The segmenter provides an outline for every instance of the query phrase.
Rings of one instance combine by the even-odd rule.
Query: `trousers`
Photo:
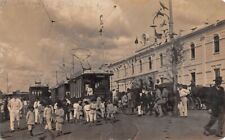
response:
[[[103,109],[105,108],[101,109],[101,117],[104,118],[105,116],[105,109]]]
[[[56,122],[56,131],[62,131],[63,123],[59,122]]]
[[[10,129],[13,130],[14,130],[15,121],[17,121],[17,124],[19,128],[20,122],[20,111],[18,110],[11,110],[10,113]]]
[[[90,113],[90,122],[95,122],[97,119],[97,115],[96,110],[91,110]]]
[[[138,111],[138,115],[143,115],[143,110],[141,105],[140,105],[137,107]]]
[[[39,123],[38,122],[40,118],[39,117],[39,110],[38,109],[34,109],[35,117],[35,123]]]
[[[159,115],[159,117],[163,116],[163,113],[161,104],[157,104],[157,102],[154,106],[154,108],[156,112],[157,115]]]
[[[33,126],[35,125],[32,124],[28,124],[28,129],[29,131],[33,130]]]
[[[85,110],[85,114],[86,122],[90,122],[90,110]]]
[[[224,113],[220,113],[218,117],[217,117],[212,114],[211,113],[210,119],[206,126],[205,127],[205,128],[208,132],[212,126],[216,123],[217,120],[218,122],[217,131],[218,132],[216,133],[221,135],[223,132],[224,118]]]
[[[182,116],[183,118],[183,116],[187,117],[188,115],[187,102],[187,97],[183,97],[182,96],[181,101],[178,105],[179,113],[180,111],[180,116]]]
[[[52,130],[52,125],[51,118],[46,118],[46,122],[45,129]]]
[[[78,120],[80,119],[80,111],[77,111],[75,108],[74,113],[74,118]]]

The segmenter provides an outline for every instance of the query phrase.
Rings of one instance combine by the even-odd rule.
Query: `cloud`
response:
[[[51,85],[55,85],[55,70],[59,71],[59,79],[62,80],[65,76],[65,71],[71,72],[72,68],[72,49],[77,48],[83,49],[84,57],[88,51],[91,55],[88,59],[93,67],[97,67],[104,63],[110,63],[133,54],[136,47],[134,43],[135,38],[143,33],[153,34],[153,30],[148,26],[152,24],[152,19],[156,11],[160,6],[158,0],[87,0],[65,0],[61,1],[51,0],[8,0],[0,2],[0,83],[1,81],[0,90],[5,90],[5,84],[6,74],[8,72],[11,90],[21,89],[22,90],[28,90],[28,86],[36,80],[40,80]],[[225,3],[220,0],[207,0],[203,1],[189,0],[173,0],[174,22],[175,32],[182,28],[188,30],[192,27],[203,23],[208,18],[210,22],[225,18],[225,10],[224,12]],[[103,14],[104,29],[103,36],[99,36],[100,20],[99,16]],[[76,71],[81,69],[79,61],[75,58],[75,69]],[[168,0],[161,0],[167,5]],[[57,21],[52,23],[51,20]],[[65,67],[62,66],[64,62]]]

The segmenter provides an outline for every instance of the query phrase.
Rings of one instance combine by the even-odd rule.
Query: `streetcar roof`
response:
[[[98,75],[98,74],[111,76],[112,75],[114,74],[110,71],[98,70],[86,70],[84,71],[80,71],[71,76],[71,79],[77,78],[84,75],[88,75],[93,74]]]

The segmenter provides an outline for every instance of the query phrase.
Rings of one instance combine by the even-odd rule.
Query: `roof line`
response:
[[[204,32],[215,28],[220,26],[225,25],[225,19],[223,20],[222,20],[216,23],[214,23],[202,28],[195,31],[179,37],[174,39],[176,42],[176,40],[180,40],[188,38],[196,35],[196,34]],[[137,51],[134,51],[138,54],[135,54],[126,58],[122,60],[116,61],[116,62],[111,64],[110,67],[114,66],[115,65],[119,64],[130,59],[134,57],[136,57],[144,53],[146,53],[153,49],[159,49],[163,47],[164,46],[171,44],[171,41],[168,42],[163,44],[159,46],[157,46],[151,49],[151,46],[153,46],[153,44],[151,44],[147,46],[146,47],[141,49]],[[148,49],[146,48],[150,48],[144,52],[141,51],[146,49]]]

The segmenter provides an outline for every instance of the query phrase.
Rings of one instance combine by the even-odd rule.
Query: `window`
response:
[[[127,69],[125,65],[124,66],[124,72],[125,78],[127,75]]]
[[[218,53],[220,51],[220,47],[219,49],[220,45],[219,39],[220,41],[219,35],[214,35],[214,53]]]
[[[134,65],[132,61],[132,74],[134,74]]]
[[[161,84],[164,82],[164,77],[162,77],[160,78]]]
[[[153,69],[152,68],[152,57],[149,57],[149,70]]]
[[[142,71],[142,60],[139,61],[140,65],[140,74]]]
[[[191,45],[191,59],[195,59],[195,44],[193,42]]]
[[[160,63],[162,67],[163,65],[163,54],[161,52],[160,57]]]
[[[214,69],[215,74],[215,78],[219,76],[220,76],[220,70],[221,69],[218,68]]]
[[[193,72],[191,74],[191,79],[195,84],[196,82],[196,74],[197,73]]]

